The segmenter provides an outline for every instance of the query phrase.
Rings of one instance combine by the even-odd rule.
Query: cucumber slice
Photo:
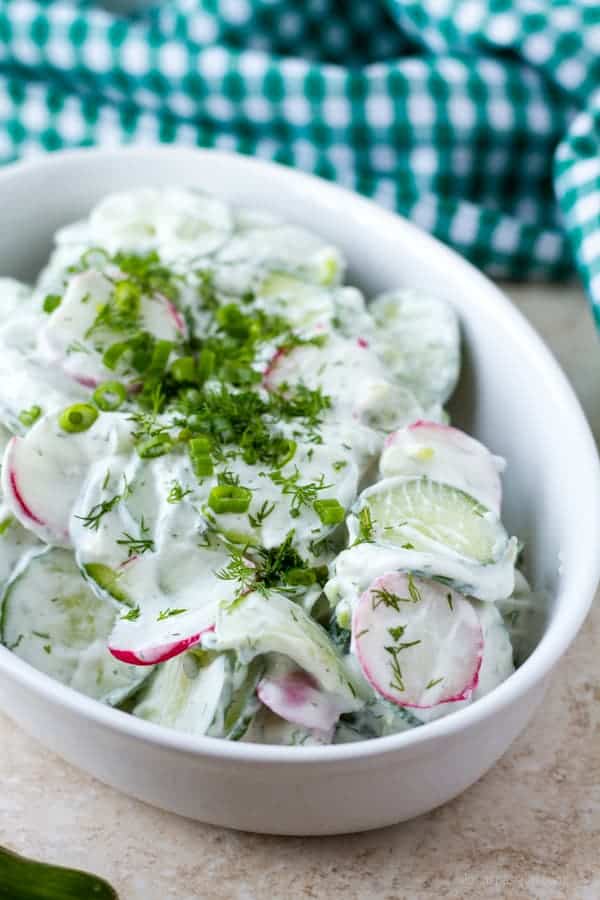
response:
[[[362,701],[357,697],[359,689],[331,642],[326,631],[306,614],[303,609],[280,593],[271,590],[267,596],[258,592],[254,592],[231,604],[220,606],[217,618],[215,645],[218,650],[235,649],[243,659],[251,659],[260,654],[278,653],[289,657],[302,669],[312,675],[323,689],[336,695],[347,711],[352,711],[362,706]]]
[[[81,575],[70,552],[56,548],[50,548],[33,558],[8,587],[3,599],[2,622],[2,642],[17,655],[39,670],[89,696],[111,705],[116,705],[137,690],[149,671],[121,664],[111,656],[106,646],[118,609],[117,604],[99,598],[91,591]]]
[[[302,279],[295,274],[281,270],[273,270],[262,277],[257,286],[255,292],[258,304],[268,309],[269,312],[285,317],[293,328],[303,331],[328,327],[334,315],[334,299],[332,293],[326,289]]]
[[[265,267],[276,268],[297,272],[299,277],[317,284],[328,286],[336,285],[341,282],[345,267],[345,262],[339,251],[334,247],[325,243],[321,238],[301,228],[292,225],[278,224],[277,226],[257,227],[240,231],[233,236],[219,252],[217,259],[220,264],[236,265],[250,263],[255,270]]]
[[[157,189],[146,188],[109,195],[94,208],[85,227],[87,241],[90,246],[101,246],[111,253],[122,249],[143,252],[158,248],[162,260],[173,261],[204,256],[217,250],[227,239],[233,226],[232,215],[227,205],[217,198],[199,191],[179,188],[167,188]],[[65,229],[57,236],[61,243],[70,240],[69,230]],[[81,240],[81,234],[76,230],[76,239]]]
[[[92,463],[132,446],[131,425],[126,415],[113,413],[99,416],[92,426],[84,432],[71,434],[61,429],[56,415],[43,416],[23,438],[13,437],[6,448],[2,466],[2,489],[6,504],[23,526],[45,542],[64,547],[72,546],[69,531],[73,506],[87,477]]]
[[[515,538],[509,541],[501,558],[495,564],[483,565],[445,550],[439,547],[427,552],[408,549],[403,546],[388,546],[367,542],[356,544],[337,555],[335,562],[335,576],[326,584],[324,589],[331,606],[336,608],[336,617],[341,624],[345,623],[363,591],[383,572],[398,571],[409,571],[424,578],[432,578],[449,585],[463,594],[492,602],[499,601],[510,596],[514,587],[514,566],[518,548]],[[354,533],[356,532],[356,523],[350,522]]]
[[[0,504],[0,591],[2,591],[8,582],[18,570],[22,568],[30,557],[39,553],[43,546],[32,534],[24,529],[4,504]]]
[[[243,738],[260,706],[257,694],[257,688],[264,673],[265,667],[264,658],[256,657],[247,664],[243,663],[235,654],[228,654],[230,677],[228,683],[228,690],[208,732],[212,736],[225,738],[229,740],[239,740]]]
[[[257,658],[248,665],[241,664],[229,654],[216,655],[202,651],[190,651],[159,666],[141,695],[132,713],[151,722],[196,735],[206,734],[238,741],[243,736],[259,707],[255,689],[264,670],[263,660]]]
[[[494,564],[501,558],[508,544],[508,537],[497,516],[463,491],[424,476],[415,478],[397,477],[383,480],[364,491],[359,501],[359,510],[368,508],[373,524],[375,542],[424,551],[442,549],[484,565]]]
[[[433,481],[442,482],[464,491],[499,516],[502,492],[499,472],[504,469],[504,460],[491,454],[485,446],[458,429],[446,425],[421,420],[393,433],[386,440],[379,464],[382,477],[425,475]]]
[[[348,743],[395,734],[410,730],[423,724],[421,720],[416,717],[413,710],[397,706],[376,694],[374,699],[365,705],[363,709],[355,713],[342,717],[335,730],[334,743]]]
[[[370,311],[377,326],[375,345],[380,356],[392,373],[401,383],[410,388],[425,408],[437,403],[444,404],[454,390],[458,379],[460,364],[460,336],[457,318],[452,308],[444,302],[414,289],[405,289],[388,292],[375,298],[370,306]]]
[[[36,861],[17,854],[4,848],[0,848],[0,896],[5,900],[118,900],[117,894],[106,881],[92,874],[79,870],[62,867]]]
[[[483,635],[477,613],[465,597],[439,584],[414,578],[410,575],[394,572],[379,577],[362,596],[353,616],[352,628],[353,646],[365,676],[376,691],[388,700],[402,707],[427,708],[454,701],[469,699],[477,685],[483,650]]]
[[[515,664],[520,665],[529,657],[543,633],[550,607],[550,599],[546,592],[541,590],[533,591],[528,582],[521,572],[516,571],[514,590],[510,597],[501,601],[498,607],[510,637],[514,652]]]
[[[226,655],[219,655],[205,666],[196,665],[192,654],[185,654],[162,664],[158,667],[133,710],[133,715],[161,725],[196,735],[206,734],[215,718],[229,677]]]
[[[252,721],[242,740],[243,742],[286,746],[322,746],[331,743],[330,736],[324,732],[311,730],[299,725],[294,724],[283,719],[275,714],[265,706],[261,706]]]

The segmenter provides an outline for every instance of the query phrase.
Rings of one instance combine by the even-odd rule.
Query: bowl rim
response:
[[[4,167],[0,172],[0,192],[11,182],[47,170],[48,176],[75,163],[92,166],[99,160],[117,165],[121,159],[138,156],[159,161],[176,156],[238,168],[250,178],[274,176],[312,195],[316,189],[327,203],[353,207],[365,219],[394,229],[409,242],[419,241],[419,250],[428,256],[434,254],[472,285],[473,292],[479,291],[486,315],[501,320],[516,344],[522,345],[530,366],[541,368],[556,406],[570,418],[571,442],[579,448],[579,472],[582,486],[581,507],[588,527],[581,536],[581,556],[587,566],[573,569],[557,597],[557,608],[564,614],[556,616],[527,660],[504,682],[475,703],[420,728],[388,736],[346,744],[305,747],[242,743],[204,736],[192,736],[138,718],[100,703],[52,679],[0,646],[0,672],[41,697],[94,724],[149,745],[207,759],[252,764],[304,765],[310,763],[332,764],[350,760],[357,762],[404,751],[417,752],[441,739],[450,738],[498,714],[538,685],[550,672],[576,636],[590,608],[600,575],[600,466],[596,446],[580,402],[549,348],[523,315],[498,288],[465,259],[411,222],[342,186],[277,163],[220,150],[162,145],[134,145],[112,148],[84,148],[37,155]]]

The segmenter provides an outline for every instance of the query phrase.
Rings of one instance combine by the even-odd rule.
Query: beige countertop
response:
[[[329,838],[277,838],[235,833],[183,820],[127,798],[74,769],[32,741],[6,718],[0,717],[0,844],[42,859],[88,869],[109,878],[123,900],[290,900],[301,897],[328,900],[439,900],[598,900],[600,896],[600,607],[596,608],[555,676],[543,706],[530,727],[489,774],[457,800],[415,821],[367,834]],[[600,348],[582,294],[576,287],[508,287],[509,294],[546,338],[573,382],[596,433],[600,437]]]

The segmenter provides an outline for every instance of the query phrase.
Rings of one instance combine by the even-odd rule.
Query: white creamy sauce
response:
[[[362,516],[371,491],[387,492],[387,481],[424,476],[443,490],[455,487],[488,508],[495,524],[500,505],[499,461],[467,436],[445,427],[444,404],[459,377],[459,338],[456,317],[447,304],[413,291],[391,291],[368,304],[359,289],[341,284],[347,263],[337,249],[317,236],[260,211],[231,208],[217,198],[181,188],[127,192],[105,198],[85,220],[59,230],[54,251],[34,290],[11,279],[0,279],[0,437],[3,450],[0,522],[0,575],[5,591],[2,639],[36,667],[107,703],[119,703],[144,684],[132,705],[134,714],[190,733],[275,743],[315,744],[358,739],[405,730],[460,705],[444,702],[418,717],[384,700],[365,679],[350,645],[350,620],[359,598],[377,578],[391,571],[442,580],[474,600],[486,642],[475,700],[511,674],[511,640],[492,601],[505,601],[513,594],[517,545],[500,527],[490,561],[458,552],[436,519],[435,540],[409,523],[400,523],[416,546],[396,546]],[[481,540],[459,520],[452,539],[482,547],[493,524],[482,519]],[[86,640],[69,646],[82,609],[88,609]],[[35,629],[35,595],[49,626]],[[68,614],[53,616],[51,585]],[[406,428],[427,418],[429,431]],[[47,561],[36,565],[37,555],[51,545]],[[385,480],[372,489],[379,463]],[[57,553],[62,574],[48,568]]]

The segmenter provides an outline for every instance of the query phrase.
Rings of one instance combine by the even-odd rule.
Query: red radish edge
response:
[[[360,650],[360,645],[355,649],[364,675],[375,691],[378,694],[395,705],[407,708],[426,709],[430,709],[443,704],[456,702],[470,699],[479,682],[479,676],[483,660],[483,655],[484,643],[482,637],[479,642],[478,653],[479,657],[477,667],[471,680],[459,694],[450,697],[439,701],[435,704],[425,705],[407,702],[399,704],[396,698],[387,691],[381,688],[371,674],[369,667],[364,661],[364,657]]]
[[[75,374],[65,370],[67,375],[71,377],[76,382],[84,387],[90,388],[94,388],[98,387],[101,382],[97,379],[91,376],[87,376]]]
[[[215,631],[215,626],[211,625],[194,635],[162,646],[139,651],[123,650],[116,648],[108,647],[111,654],[120,661],[128,664],[140,666],[160,664],[184,652],[190,647],[198,643],[204,634]]]
[[[357,614],[360,603],[370,594],[371,586],[361,595],[359,603],[354,610],[352,630],[353,640],[353,649],[359,661],[361,669],[365,677],[376,693],[397,706],[420,709],[429,709],[442,704],[457,702],[470,699],[479,682],[480,671],[482,666],[484,647],[483,631],[481,631],[477,648],[478,654],[477,666],[470,681],[460,693],[439,701],[435,704],[425,705],[406,702],[399,705],[396,697],[380,687],[377,680],[373,676],[368,665],[365,660],[359,644],[354,643],[354,634],[355,630],[354,619]]]
[[[25,516],[26,516],[36,523],[42,526],[46,526],[46,523],[33,513],[33,512],[25,501],[18,486],[16,474],[14,468],[10,468],[9,475],[9,480],[13,495],[16,501],[21,508]],[[13,437],[10,442],[13,448],[16,444],[17,438]]]
[[[160,295],[165,303],[170,316],[174,323],[176,328],[181,334],[185,334],[186,328],[185,320],[178,309],[173,302],[163,295]]]
[[[361,337],[357,338],[357,344],[359,347],[364,349],[369,347],[369,342],[364,338]]]
[[[263,373],[262,384],[265,389],[271,390],[272,388],[269,382],[269,379],[282,357],[284,357],[289,351],[288,347],[283,346],[277,348],[277,349],[269,361]]]
[[[387,436],[384,443],[384,449],[396,443],[396,435],[398,431],[412,430],[425,427],[444,431],[449,430],[457,431],[458,430],[451,426],[436,422],[420,419],[400,429],[398,429]]]

